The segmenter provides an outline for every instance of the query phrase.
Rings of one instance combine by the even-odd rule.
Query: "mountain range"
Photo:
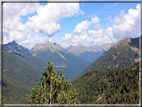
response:
[[[3,45],[3,74],[8,78],[16,80],[14,81],[22,82],[18,84],[17,85],[16,83],[17,87],[22,83],[23,85],[23,83],[30,88],[33,87],[36,82],[39,82],[43,69],[48,66],[48,61],[51,61],[55,67],[53,68],[57,73],[57,69],[63,70],[63,76],[64,74],[66,80],[69,79],[72,81],[73,85],[73,87],[77,87],[79,85],[74,85],[75,84],[79,84],[78,81],[87,79],[91,82],[95,77],[87,77],[88,73],[93,72],[92,76],[94,75],[98,76],[102,73],[101,72],[100,68],[105,74],[105,69],[108,73],[110,68],[118,67],[116,68],[124,67],[128,67],[133,64],[138,62],[139,60],[139,38],[129,38],[131,37],[123,39],[112,46],[111,47],[112,44],[107,45],[103,45],[108,47],[106,51],[104,47],[100,51],[96,49],[92,50],[91,49],[91,48],[85,50],[85,46],[81,45],[77,45],[75,48],[74,46],[67,49],[62,48],[62,47],[55,43],[51,44],[48,40],[48,42],[44,44],[37,44],[30,50],[29,50],[18,44],[14,41],[7,44]],[[79,101],[90,103],[94,102],[94,100],[92,100],[88,101],[89,97],[85,95],[87,93],[82,92],[82,90],[79,91],[81,92],[78,97],[82,96],[81,93],[83,94],[84,93],[84,98],[86,100],[81,100]],[[77,48],[82,46],[84,50],[79,52],[78,54],[78,49],[75,53],[75,50],[71,52],[70,50],[72,50]],[[94,97],[97,98],[102,94],[102,92],[98,86],[98,88],[99,92],[98,97]],[[85,83],[85,89],[89,90],[88,86]],[[106,76],[111,78],[111,73],[110,73]],[[107,101],[105,101],[101,101],[97,103],[103,103]],[[98,52],[100,56],[95,57]],[[99,81],[99,77],[97,80],[95,79],[96,82]],[[8,95],[5,94],[5,97],[8,98]],[[110,82],[110,86],[114,83]],[[130,68],[134,69],[135,67],[133,66],[134,68],[130,67]],[[6,89],[8,87],[5,87],[5,91]],[[90,59],[91,60],[86,60],[86,59]],[[97,71],[95,70],[99,70],[99,72]],[[100,78],[101,78],[103,74],[102,74]],[[9,85],[12,84],[11,82]],[[92,87],[91,85],[90,90]],[[92,95],[96,95],[96,92],[95,94]],[[11,100],[12,102],[12,97]]]
[[[89,46],[85,46],[81,44],[79,44],[75,46],[71,46],[66,49],[66,51],[72,54],[79,56],[81,58],[82,58],[87,61],[91,63],[95,61],[97,59],[107,51],[109,50],[112,45],[114,45],[114,43],[106,43],[108,44],[104,44],[99,46],[100,45]]]
[[[75,45],[76,46],[71,46],[66,49],[67,51],[68,52],[78,55],[86,51],[91,51],[96,52],[103,51],[107,51],[111,48],[110,47],[114,45],[114,43],[106,43],[108,44],[104,44],[99,46],[100,45],[89,46],[85,46],[81,44]]]

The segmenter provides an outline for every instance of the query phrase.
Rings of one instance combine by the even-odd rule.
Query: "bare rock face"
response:
[[[55,43],[53,45],[52,43],[48,41],[49,42],[44,43],[46,44],[41,44],[37,43],[30,51],[33,56],[36,56],[38,52],[39,51],[52,50],[50,51],[54,52],[59,50],[64,51],[64,49],[62,47]]]
[[[129,38],[126,38],[118,42],[114,45],[113,44],[112,48],[116,48],[121,45],[122,46],[126,44],[126,43],[130,43],[131,41],[131,37],[127,37]]]

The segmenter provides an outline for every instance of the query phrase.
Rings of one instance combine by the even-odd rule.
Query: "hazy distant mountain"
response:
[[[89,47],[79,44],[75,46],[70,46],[70,47],[66,49],[66,51],[72,54],[79,56],[81,58],[82,58],[87,61],[91,63],[93,62],[106,52],[106,51],[110,49],[110,47],[115,43],[107,43],[109,44],[104,44],[100,46],[97,45],[93,46],[87,46]]]
[[[54,64],[54,68],[57,73],[57,69],[59,69],[63,70],[63,74],[64,74],[66,79],[70,79],[71,80],[78,76],[90,63],[77,56],[70,54],[67,52],[61,47],[55,43],[53,44],[48,41],[47,43],[43,44],[36,44],[31,50],[32,55],[37,57],[38,58],[42,60],[43,60],[47,65],[49,60],[50,61]]]
[[[13,41],[6,44],[3,44],[3,50],[6,51],[10,51],[14,50],[24,54],[30,55],[30,51],[26,48],[18,44],[13,40]]]
[[[82,58],[87,61],[91,63],[93,62],[106,52],[107,51],[104,50],[96,52],[92,51],[84,51],[84,52],[77,55],[78,56],[81,58]]]
[[[114,43],[106,43],[108,44],[104,44],[100,46],[99,45],[89,46],[85,46],[81,44],[79,44],[75,46],[71,46],[67,48],[67,52],[68,52],[79,55],[79,54],[84,52],[87,51],[91,51],[96,52],[106,50],[104,51],[108,51],[110,48]]]
[[[113,45],[109,51],[108,51],[94,62],[86,68],[83,72],[83,73],[97,69],[103,69],[117,67],[127,67],[139,61],[139,38],[132,38],[128,37],[130,38],[126,38],[118,42],[114,45]]]

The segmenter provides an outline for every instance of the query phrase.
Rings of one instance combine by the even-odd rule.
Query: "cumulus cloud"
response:
[[[97,23],[101,20],[95,15],[95,18],[92,17],[92,23]]]
[[[86,20],[76,25],[74,30],[73,33],[74,34],[79,35],[87,33],[86,32],[86,31],[91,24],[91,22],[90,22]]]
[[[3,6],[3,30],[4,34],[3,32],[4,41],[3,43],[11,42],[13,40],[19,41],[24,40],[29,32],[27,32],[27,29],[25,25],[20,22],[20,16],[28,15],[29,14],[34,13],[39,5],[38,3],[4,3]]]
[[[113,28],[111,27],[106,28],[105,30],[101,29],[100,30],[100,26],[99,22],[100,20],[96,15],[93,19],[93,16],[91,21],[86,20],[81,22],[76,25],[74,31],[70,34],[66,34],[64,35],[66,36],[61,39],[57,41],[57,43],[64,47],[67,47],[71,45],[82,44],[88,46],[96,45],[100,45],[106,43],[111,43],[116,41],[115,37],[114,39],[113,37],[113,33],[112,35]],[[87,31],[88,27],[93,25],[94,24],[95,24],[96,30],[91,30]]]
[[[123,10],[121,10],[119,18],[118,16],[115,16],[115,18],[113,21],[110,17],[110,20],[113,24],[113,30],[114,28],[113,32],[114,38],[118,39],[119,40],[123,39],[127,37],[134,37],[134,38],[139,36],[139,16],[140,10],[140,6],[139,3],[136,7],[136,9],[129,9],[128,13],[126,15]]]
[[[94,28],[97,30],[99,30],[100,26],[100,23],[96,24],[95,23]]]
[[[94,23],[98,23],[100,19],[95,15],[95,18],[92,17],[92,21],[87,21],[89,20],[82,21],[82,22],[77,24],[75,27],[74,31],[71,33],[78,35],[82,35],[86,34],[86,31],[88,28],[90,26]]]
[[[70,34],[66,34],[64,35],[66,36],[61,39],[56,42],[61,45],[63,47],[69,47],[71,45],[82,44],[86,46],[101,45],[106,43],[110,43],[118,41],[114,38],[112,33],[113,29],[112,27],[109,27],[104,30],[102,29],[96,30],[89,30],[86,34],[82,35],[76,35],[72,33]]]
[[[60,30],[60,26],[59,22],[62,18],[67,17],[71,17],[75,15],[79,15],[84,13],[82,12],[84,11],[80,10],[79,5],[78,3],[49,3],[48,5],[42,6],[43,5],[39,6],[39,7],[37,11],[37,15],[35,15],[31,17],[29,17],[29,21],[26,24],[26,26],[30,28],[35,32],[40,32],[45,34],[51,37],[52,36],[57,32]]]

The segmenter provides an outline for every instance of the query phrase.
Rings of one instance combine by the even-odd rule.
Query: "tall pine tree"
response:
[[[77,95],[76,90],[72,91],[72,89],[71,91],[72,85],[70,81],[71,80],[65,81],[65,78],[62,73],[62,70],[58,70],[58,74],[56,76],[56,72],[53,69],[53,65],[49,60],[48,65],[49,63],[48,67],[45,67],[39,83],[39,85],[35,84],[34,88],[32,89],[32,93],[29,95],[27,95],[27,99],[29,103],[34,104],[79,104],[79,102],[77,98],[76,99]],[[48,69],[48,73],[47,71]]]

